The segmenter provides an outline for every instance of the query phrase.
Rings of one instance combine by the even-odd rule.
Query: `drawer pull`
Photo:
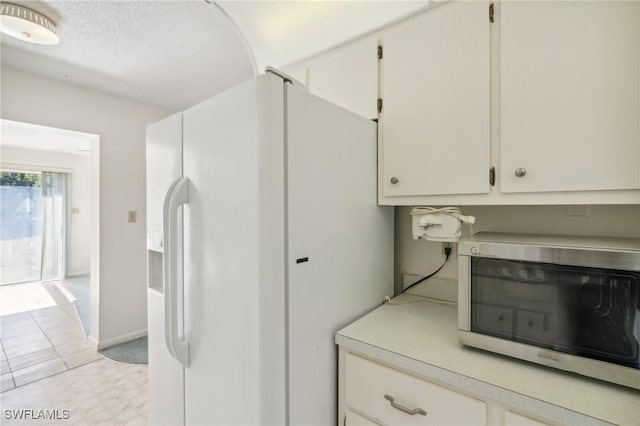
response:
[[[426,411],[420,408],[417,408],[411,409],[404,406],[395,402],[393,397],[387,394],[383,397],[389,401],[392,407],[407,414],[412,415],[418,414],[426,416],[427,415]]]

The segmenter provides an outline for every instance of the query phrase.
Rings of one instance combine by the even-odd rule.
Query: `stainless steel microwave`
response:
[[[458,243],[459,284],[458,337],[460,343],[634,388],[640,390],[640,239],[621,238],[617,239],[480,233]]]

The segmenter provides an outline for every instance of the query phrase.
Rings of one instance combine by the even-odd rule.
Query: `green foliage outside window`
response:
[[[41,175],[39,174],[18,173],[10,172],[0,172],[0,186],[11,186],[34,187],[41,187]]]

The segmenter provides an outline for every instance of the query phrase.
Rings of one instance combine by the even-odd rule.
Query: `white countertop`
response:
[[[397,305],[384,305],[336,333],[336,343],[350,350],[391,365],[421,377],[488,398],[510,407],[517,408],[546,417],[561,419],[563,423],[585,422],[585,418],[573,412],[581,413],[594,418],[592,423],[587,417],[587,423],[597,424],[599,420],[620,425],[640,425],[640,391],[616,385],[484,351],[463,346],[457,340],[457,307],[433,303],[412,295],[402,295],[393,299],[392,303],[420,302]]]

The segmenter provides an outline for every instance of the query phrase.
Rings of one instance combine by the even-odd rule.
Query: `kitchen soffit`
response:
[[[281,67],[318,53],[373,31],[438,2],[436,1],[370,1],[223,1],[217,2],[232,18],[242,31],[253,51],[258,69],[262,71],[266,65]]]

